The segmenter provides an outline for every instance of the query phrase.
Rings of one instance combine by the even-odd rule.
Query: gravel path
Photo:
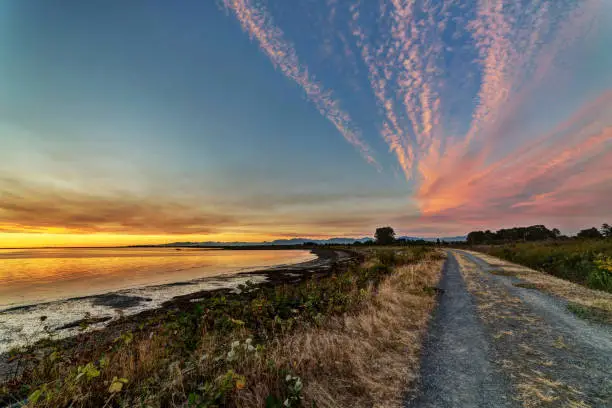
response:
[[[439,287],[444,290],[431,323],[422,358],[420,393],[405,404],[410,407],[612,407],[612,328],[581,320],[568,311],[564,300],[534,290],[514,286],[518,278],[490,273],[501,268],[498,264],[491,265],[473,253],[454,250],[449,252]]]
[[[555,329],[558,334],[575,339],[586,350],[591,349],[603,358],[612,370],[612,326],[591,323],[579,318],[567,310],[567,301],[562,299],[550,296],[537,290],[521,288],[513,285],[518,282],[516,278],[503,276],[490,276],[503,284],[510,293],[517,296],[535,312],[544,318]],[[489,272],[499,267],[491,265],[473,253],[462,251],[457,251],[479,266],[484,271]]]
[[[459,266],[455,258],[450,253],[444,267],[443,274],[439,287],[444,292],[440,295],[439,303],[430,326],[429,333],[425,345],[421,370],[421,394],[407,404],[407,407],[511,407],[507,382],[497,368],[491,364],[491,358],[488,340],[478,317],[475,301],[469,293],[459,270]]]

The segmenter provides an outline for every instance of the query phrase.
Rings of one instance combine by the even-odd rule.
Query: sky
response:
[[[570,233],[612,220],[612,2],[601,0],[308,0],[297,2],[265,0],[168,1],[162,0],[55,0],[5,0],[0,3],[0,247],[149,244],[176,241],[255,241],[295,237],[372,236],[376,226],[391,225],[401,235],[434,237],[461,235],[473,230],[542,224]]]

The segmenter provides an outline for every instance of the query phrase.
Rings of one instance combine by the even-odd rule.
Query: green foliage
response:
[[[608,256],[600,255],[595,261],[596,268],[591,270],[587,278],[587,284],[591,287],[608,291],[612,293],[612,256]]]
[[[495,256],[536,269],[546,272],[558,277],[582,284],[591,288],[606,291],[612,293],[612,240],[570,240],[566,241],[531,243],[520,243],[500,245],[486,247],[481,250]]]
[[[585,306],[575,303],[570,303],[566,306],[568,310],[577,316],[583,319],[593,321],[599,323],[605,323],[610,324],[612,321],[610,314],[606,311],[598,308]]]
[[[78,374],[77,373],[76,379],[77,381],[81,379],[87,380],[88,381],[99,376],[100,375],[100,371],[96,368],[94,364],[90,362],[84,366],[79,366],[77,370]]]
[[[124,384],[128,384],[128,380],[125,378],[117,378],[115,375],[112,380],[110,386],[108,390],[110,394],[121,392],[123,388]]]
[[[30,394],[28,398],[28,402],[32,404],[36,404],[42,396],[43,395],[43,391],[42,389],[38,389],[34,391],[34,392]]]
[[[291,408],[300,406],[302,397],[301,392],[303,388],[303,384],[301,378],[287,374],[285,381],[288,391],[288,395],[283,405]]]
[[[117,342],[122,343],[126,345],[130,344],[133,340],[133,333],[129,332],[125,332],[127,333],[123,333],[114,341]]]
[[[198,387],[197,391],[192,392],[188,395],[187,404],[188,407],[206,408],[223,406],[227,398],[232,392],[242,390],[246,385],[246,378],[242,375],[237,374],[234,370],[229,370],[222,375],[218,377],[213,381],[206,382]]]

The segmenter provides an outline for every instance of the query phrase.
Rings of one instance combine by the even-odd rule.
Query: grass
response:
[[[567,304],[567,309],[575,315],[583,319],[593,321],[599,323],[612,324],[612,314],[603,309],[595,307],[591,307],[571,302]]]
[[[442,263],[440,255],[427,248],[369,249],[365,252],[365,263],[345,271],[331,271],[328,275],[293,284],[270,286],[244,285],[240,294],[224,293],[201,299],[188,310],[172,310],[143,322],[136,328],[111,337],[93,333],[82,336],[83,343],[70,346],[58,341],[42,350],[22,350],[20,357],[31,359],[27,370],[0,387],[5,393],[0,403],[28,400],[28,406],[55,407],[102,407],[125,406],[161,407],[252,407],[293,407],[392,406],[400,404],[408,383],[416,378],[418,371],[418,353],[423,332],[435,301],[435,291],[427,290],[437,284]]]
[[[546,272],[554,276],[564,279],[595,289],[612,293],[612,239],[596,239],[586,240],[579,240],[519,243],[478,247],[478,250],[509,261]]]
[[[516,273],[515,272],[502,269],[497,269],[489,271],[492,274],[500,276],[515,277],[516,275]]]
[[[527,282],[521,282],[519,283],[515,283],[514,286],[517,287],[528,289],[539,289],[539,286],[535,284]]]

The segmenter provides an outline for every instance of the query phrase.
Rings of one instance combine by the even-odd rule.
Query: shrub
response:
[[[590,240],[586,239],[557,242],[521,243],[487,246],[478,249],[495,256],[532,268],[543,271],[563,279],[569,280],[596,289],[612,292],[612,240]]]

